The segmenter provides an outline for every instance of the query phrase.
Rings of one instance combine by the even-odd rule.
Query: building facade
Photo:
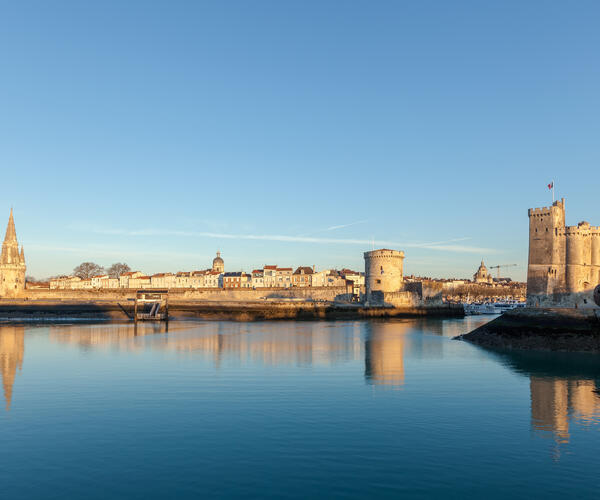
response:
[[[313,268],[306,266],[302,266],[297,268],[294,272],[292,276],[292,286],[297,287],[311,287],[312,283]]]
[[[17,297],[23,294],[25,289],[25,277],[26,267],[23,247],[19,250],[12,208],[11,210],[5,236],[0,256],[0,297],[4,298]]]

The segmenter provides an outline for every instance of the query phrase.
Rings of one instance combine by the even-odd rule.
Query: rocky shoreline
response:
[[[457,340],[462,340],[486,347],[500,349],[543,350],[573,352],[600,352],[600,309],[583,309],[561,308],[546,309],[536,308],[526,308],[509,311],[497,318],[467,334],[456,337]]]
[[[465,314],[462,306],[451,304],[430,305],[417,307],[387,308],[365,308],[358,304],[302,301],[298,302],[281,302],[277,301],[261,302],[183,301],[169,302],[169,320],[188,319],[248,321],[281,320],[348,320],[370,318],[435,316],[440,317],[460,317]],[[118,321],[129,320],[133,315],[133,303],[128,301],[47,301],[16,300],[14,301],[0,301],[0,321],[28,321],[111,320]]]

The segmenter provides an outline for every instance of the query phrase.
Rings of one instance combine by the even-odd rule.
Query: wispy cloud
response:
[[[403,242],[387,240],[375,240],[305,236],[250,234],[192,231],[149,229],[133,230],[111,229],[91,229],[96,233],[101,234],[125,236],[147,236],[192,237],[219,239],[266,241],[297,243],[359,245],[367,248],[373,245],[400,248],[420,248],[441,251],[467,253],[497,253],[496,249],[454,244],[455,243],[472,239],[468,237],[455,238],[447,240],[430,242]]]
[[[331,231],[348,227],[354,226],[360,224],[366,223],[368,221],[366,220],[362,220],[358,221],[346,224],[336,225],[331,226],[325,229],[324,231]]]
[[[130,257],[132,258],[139,257],[142,253],[144,257],[159,258],[170,258],[174,257],[189,258],[198,258],[200,254],[196,253],[174,252],[169,251],[153,252],[134,250],[116,250],[112,248],[89,246],[91,247],[74,247],[57,245],[37,244],[29,244],[28,249],[32,251],[49,252],[69,253],[93,255],[97,258],[123,258]]]

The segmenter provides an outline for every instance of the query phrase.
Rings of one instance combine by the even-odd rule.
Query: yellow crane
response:
[[[501,265],[491,266],[490,269],[497,269],[497,277],[499,280],[500,276],[500,269],[506,267],[514,267],[519,265],[517,264],[503,264]]]

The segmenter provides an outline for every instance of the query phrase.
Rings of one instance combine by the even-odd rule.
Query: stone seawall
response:
[[[583,351],[600,352],[600,309],[582,309],[558,308],[554,309],[524,308],[510,311],[469,333],[456,338],[491,348],[532,349],[563,351]]]
[[[192,318],[214,320],[233,320],[242,321],[287,319],[292,320],[337,319],[357,319],[375,317],[455,316],[462,316],[464,312],[462,307],[451,304],[427,307],[379,308],[364,308],[357,304],[306,302],[245,302],[235,301],[229,302],[197,301],[170,301],[169,310],[170,318],[174,320]],[[0,302],[0,320],[6,321],[57,320],[105,320],[128,321],[133,315],[133,304],[129,301],[91,301],[5,300]]]
[[[298,299],[318,301],[327,301],[344,300],[348,299],[346,287],[309,287],[250,289],[217,289],[213,288],[197,289],[169,289],[169,300],[178,301],[182,300],[225,301],[266,301],[282,299]],[[23,298],[31,300],[52,300],[85,301],[127,300],[135,297],[136,289],[107,289],[85,290],[39,289],[27,289]]]

